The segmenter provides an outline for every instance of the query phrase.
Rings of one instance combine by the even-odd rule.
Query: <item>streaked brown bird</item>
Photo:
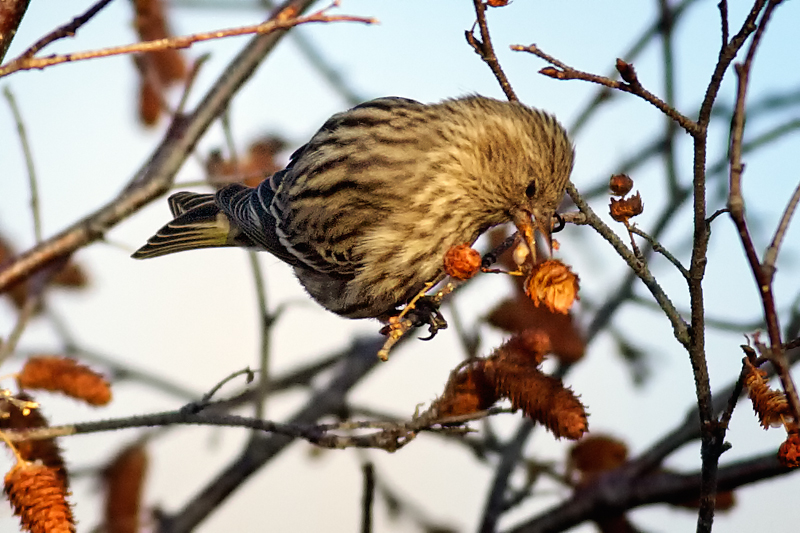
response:
[[[469,96],[428,105],[404,98],[390,97],[376,99],[330,117],[310,141],[292,154],[288,166],[254,188],[232,183],[213,194],[178,192],[168,199],[174,218],[132,256],[143,259],[196,248],[234,246],[266,250],[292,266],[301,284],[320,305],[344,317],[388,319],[430,283],[444,278],[443,255],[454,245],[474,242],[487,228],[513,221],[533,251],[534,239],[532,221],[549,242],[552,218],[562,198],[573,164],[573,147],[563,127],[551,115],[515,102],[505,102],[479,96]],[[436,329],[438,311],[419,319]]]

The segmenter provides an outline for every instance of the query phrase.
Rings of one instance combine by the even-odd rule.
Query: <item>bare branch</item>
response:
[[[632,225],[628,227],[628,231],[644,238],[650,243],[654,251],[661,254],[675,266],[685,279],[689,280],[689,272],[675,256],[665,248],[654,238],[642,230],[635,226]]]
[[[775,265],[781,244],[795,211],[800,199],[800,184],[798,184],[792,195],[777,227],[770,245],[766,251],[763,258],[762,267],[766,271],[770,278],[774,277],[775,269]]]
[[[30,203],[34,227],[34,232],[36,243],[42,242],[42,233],[40,209],[37,179],[31,150],[25,126],[14,96],[9,87],[5,87],[3,91],[8,103],[17,126],[18,134],[22,148],[27,169],[30,192],[31,196]]]
[[[577,70],[571,67],[540,50],[536,45],[532,44],[528,46],[512,45],[511,49],[517,51],[525,51],[543,59],[555,67],[543,68],[540,73],[552,78],[562,80],[583,80],[636,95],[653,105],[676,122],[688,132],[694,135],[699,131],[698,125],[662,100],[644,88],[635,76],[622,82],[617,81],[606,77]],[[622,62],[624,64],[630,66],[629,64]]]
[[[745,104],[750,72],[755,54],[770,18],[780,0],[770,0],[766,5],[751,42],[744,62],[735,66],[738,82],[735,110],[732,121],[730,148],[730,189],[728,204],[730,215],[737,229],[755,280],[758,286],[771,347],[769,355],[772,362],[777,368],[779,377],[795,420],[800,420],[800,402],[794,381],[790,375],[784,352],[781,348],[783,342],[772,287],[774,264],[767,269],[760,262],[750,235],[744,211],[744,200],[741,190],[743,168],[741,147],[744,129]],[[795,204],[791,199],[784,217],[787,225]],[[773,239],[774,251],[771,245],[766,254],[777,254],[777,242]],[[782,234],[781,230],[782,220],[775,235],[779,240]]]
[[[474,27],[464,33],[467,41],[473,49],[490,68],[505,94],[510,101],[518,101],[517,97],[496,57],[489,33],[486,18],[486,4],[481,0],[473,0],[477,18],[476,24],[478,25],[482,40],[478,40],[474,35]]]
[[[574,185],[570,181],[567,186],[567,192],[576,205],[585,216],[585,222],[597,231],[615,250],[625,261],[636,275],[650,291],[672,324],[675,338],[684,346],[688,346],[690,338],[687,325],[667,295],[656,280],[645,263],[638,260],[619,238],[594,212],[591,208],[581,197]]]
[[[291,10],[287,12],[281,12],[275,17],[261,24],[194,34],[186,36],[171,37],[152,41],[148,41],[97,50],[37,58],[29,55],[29,51],[4,66],[0,67],[0,77],[7,75],[20,70],[41,69],[63,63],[118,55],[159,51],[162,50],[187,48],[196,43],[204,41],[251,34],[267,34],[280,30],[285,30],[301,24],[335,22],[344,21],[371,24],[377,22],[373,18],[344,15],[327,15],[322,11],[304,17],[294,17]]]

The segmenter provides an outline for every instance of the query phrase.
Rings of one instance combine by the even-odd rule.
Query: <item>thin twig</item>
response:
[[[594,97],[577,113],[575,121],[570,125],[569,130],[572,135],[576,135],[588,123],[590,118],[601,109],[603,103],[608,102],[613,95],[618,94],[605,87],[600,86],[597,90]],[[652,39],[660,33],[661,18],[656,18],[651,24],[644,29],[636,41],[620,55],[631,61],[635,60],[643,51],[647,50]],[[683,0],[672,9],[672,21],[674,26],[697,0]],[[614,76],[616,71],[612,70],[608,77]]]
[[[524,448],[535,426],[533,421],[526,419],[519,426],[515,435],[502,450],[501,463],[495,468],[495,473],[483,513],[479,530],[482,533],[488,533],[496,531],[498,522],[506,506],[506,491],[510,477],[520,460]]]
[[[17,316],[17,320],[12,330],[4,342],[0,342],[0,364],[1,366],[14,351],[18,343],[28,324],[35,313],[41,302],[41,298],[40,294],[29,294],[22,308]]]
[[[585,215],[587,224],[594,228],[612,246],[649,290],[664,312],[672,325],[675,338],[686,347],[690,340],[687,325],[663,289],[654,277],[645,263],[638,260],[613,231],[599,218],[585,201],[572,183],[568,182],[566,191],[580,211]]]
[[[374,467],[371,462],[367,462],[362,465],[363,481],[362,510],[362,522],[361,533],[372,533],[372,523],[373,507],[375,492],[375,476]]]
[[[728,45],[729,36],[729,32],[728,9],[727,0],[720,0],[718,4],[718,8],[720,12],[721,27],[722,49]]]
[[[8,431],[7,435],[10,441],[39,440],[133,428],[162,427],[177,425],[198,425],[248,428],[302,439],[324,448],[339,449],[352,447],[361,448],[375,448],[394,451],[409,443],[422,431],[464,434],[470,432],[469,428],[459,426],[467,422],[481,419],[487,416],[509,413],[509,408],[496,408],[455,416],[439,417],[435,411],[429,411],[407,421],[390,422],[382,421],[358,421],[348,420],[336,423],[317,424],[281,423],[253,417],[246,417],[219,412],[214,403],[189,403],[182,409],[151,414],[56,426]],[[243,374],[253,375],[249,368],[235,372],[220,382],[203,399],[209,398],[227,382]],[[373,430],[365,434],[363,430]]]
[[[7,100],[16,124],[21,145],[27,169],[30,192],[30,203],[34,227],[35,240],[38,245],[42,240],[42,232],[38,189],[36,173],[31,150],[23,119],[15,98],[9,87],[5,87],[3,91],[4,95]]]
[[[625,227],[628,232],[629,240],[630,238],[631,249],[634,255],[640,262],[644,262],[645,258],[639,249],[634,238],[634,233],[632,230],[632,226],[628,220],[626,219],[623,223]]]
[[[673,39],[674,27],[674,19],[669,0],[657,0],[659,5],[661,20],[660,28],[664,73],[664,100],[670,108],[675,108],[675,77]],[[665,149],[662,153],[666,169],[667,182],[671,196],[677,194],[680,188],[680,182],[678,174],[675,150],[675,139],[678,131],[676,122],[665,116],[665,136],[666,144]]]
[[[785,209],[774,235],[770,245],[763,256],[762,267],[766,272],[770,278],[774,277],[775,269],[777,258],[781,244],[800,199],[800,182],[795,189]]]
[[[627,230],[630,232],[636,234],[646,239],[650,244],[653,250],[654,251],[661,254],[675,266],[687,281],[689,278],[689,272],[678,259],[655,239],[645,232],[634,225],[630,225]]]
[[[701,136],[705,138],[713,106],[720,89],[723,77],[731,63],[752,32],[756,29],[756,20],[767,0],[755,0],[754,4],[739,31],[730,41],[722,46],[720,50],[717,63],[711,77],[702,103],[699,110],[697,122],[701,129],[695,136]]]
[[[729,429],[730,421],[734,410],[742,394],[747,373],[746,366],[743,365],[740,375],[730,392],[727,405],[720,418],[720,424],[725,430]]]
[[[728,202],[731,217],[737,229],[755,280],[758,286],[771,347],[770,359],[777,368],[779,377],[795,420],[800,420],[800,402],[794,382],[789,372],[781,346],[782,341],[778,315],[776,310],[772,285],[774,268],[765,269],[760,262],[750,235],[744,212],[744,200],[741,189],[743,167],[741,149],[744,125],[745,104],[751,66],[757,49],[771,16],[781,0],[772,0],[767,3],[750,45],[744,62],[736,66],[738,83],[735,109],[732,121],[730,149],[730,192]],[[794,208],[790,200],[789,212],[793,212]],[[777,235],[780,240],[782,233]],[[773,253],[777,254],[777,247]]]
[[[562,80],[581,80],[602,85],[614,89],[633,94],[650,103],[676,122],[689,133],[694,134],[698,129],[698,124],[682,114],[662,100],[644,88],[638,80],[634,78],[629,82],[616,81],[606,77],[577,70],[571,67],[540,50],[534,43],[528,46],[518,45],[512,45],[511,49],[515,51],[524,51],[540,57],[555,67],[546,67],[539,72],[551,78]]]
[[[210,53],[205,53],[193,61],[185,82],[179,102],[175,109],[175,114],[179,115],[183,115],[192,89],[197,79],[199,73],[204,64],[210,59],[211,55]]]
[[[246,380],[249,384],[254,378],[254,371],[248,367],[234,372],[229,375],[220,381],[205,394],[203,396],[199,403],[202,406],[208,405],[215,394],[225,385],[234,379],[242,375],[246,376]],[[189,404],[193,406],[195,404]]]
[[[474,27],[464,33],[467,41],[473,49],[490,68],[509,101],[519,101],[513,89],[497,59],[490,37],[486,19],[486,4],[481,0],[473,0],[477,19],[476,23],[479,29],[481,36],[481,41],[474,36]]]
[[[260,339],[259,362],[261,372],[257,390],[253,400],[255,416],[259,418],[264,418],[267,398],[270,392],[271,373],[270,368],[270,356],[271,332],[274,318],[269,312],[265,278],[261,270],[257,252],[250,250],[247,253],[254,281],[258,310]]]
[[[51,32],[40,39],[20,55],[18,59],[25,58],[31,58],[42,49],[55,41],[68,37],[74,37],[77,30],[91,19],[113,0],[100,0],[93,5],[83,14],[75,18],[69,23],[62,26]],[[18,60],[13,60],[12,63]]]
[[[728,213],[730,209],[726,208],[722,208],[715,211],[711,216],[706,219],[706,225],[710,227],[714,220],[724,213]]]
[[[7,75],[20,70],[40,69],[63,63],[126,54],[150,52],[171,49],[187,48],[196,43],[211,40],[251,34],[266,34],[279,30],[287,29],[300,24],[336,22],[340,21],[357,22],[368,24],[373,24],[378,21],[374,18],[344,15],[325,15],[324,10],[307,16],[297,17],[279,16],[260,24],[193,34],[185,36],[179,36],[112,47],[103,49],[37,58],[24,54],[0,68],[0,77]]]
[[[678,504],[696,501],[702,478],[701,472],[679,473],[667,470],[658,470],[640,478],[634,478],[623,468],[600,474],[592,483],[578,491],[569,499],[528,520],[509,529],[506,533],[532,533],[565,531],[596,517],[619,513],[647,505],[669,503]],[[793,473],[793,470],[780,464],[774,451],[770,451],[728,464],[719,469],[720,490],[730,491],[755,482]]]
[[[766,0],[756,0],[739,31],[729,42],[721,47],[716,65],[712,74],[697,117],[698,130],[693,133],[693,154],[694,163],[692,184],[694,229],[692,243],[689,289],[691,308],[691,326],[693,334],[689,348],[689,357],[695,381],[695,387],[702,433],[701,452],[702,459],[700,500],[697,525],[697,533],[710,533],[713,521],[719,457],[723,450],[725,430],[714,419],[713,404],[705,345],[705,305],[703,283],[707,262],[707,257],[710,235],[710,227],[706,220],[707,214],[706,196],[707,176],[706,162],[707,156],[707,137],[712,108],[718,94],[725,72],[749,36],[755,29],[755,21]]]

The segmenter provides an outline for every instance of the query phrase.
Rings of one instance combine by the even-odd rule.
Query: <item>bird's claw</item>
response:
[[[429,336],[425,337],[420,337],[420,340],[427,341],[433,339],[439,330],[446,329],[448,325],[444,317],[439,310],[439,305],[430,298],[426,296],[421,298],[417,301],[414,309],[409,314],[414,326],[428,325]]]

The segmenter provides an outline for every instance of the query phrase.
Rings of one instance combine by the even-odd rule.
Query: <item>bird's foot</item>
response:
[[[440,311],[439,307],[444,297],[454,289],[455,285],[451,281],[431,296],[424,294],[434,283],[426,284],[425,289],[421,291],[399,312],[395,316],[383,317],[389,323],[379,331],[388,337],[378,353],[378,357],[383,361],[388,360],[389,350],[410,330],[419,326],[428,325],[429,336],[421,340],[431,340],[438,331],[447,328],[447,323]]]
[[[427,325],[428,327],[429,337],[420,338],[420,340],[431,340],[439,330],[446,329],[448,325],[439,308],[440,303],[435,298],[435,296],[424,296],[417,301],[413,309],[405,315],[412,321],[413,327],[417,327]]]

